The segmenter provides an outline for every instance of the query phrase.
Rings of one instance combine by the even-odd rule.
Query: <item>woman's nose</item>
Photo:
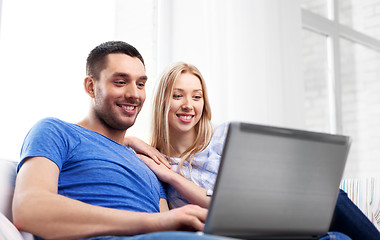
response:
[[[188,110],[192,110],[193,108],[192,104],[191,103],[191,99],[187,98],[185,98],[183,103],[182,108]]]

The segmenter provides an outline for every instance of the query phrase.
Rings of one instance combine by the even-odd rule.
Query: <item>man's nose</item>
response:
[[[125,91],[125,97],[128,98],[138,99],[139,98],[139,94],[137,86],[134,84],[129,84]]]

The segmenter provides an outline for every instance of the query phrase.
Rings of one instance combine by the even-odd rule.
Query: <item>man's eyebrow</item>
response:
[[[116,72],[112,74],[112,77],[119,77],[126,78],[130,78],[130,74],[121,72]],[[139,80],[146,80],[149,78],[145,75],[143,75],[139,77]]]

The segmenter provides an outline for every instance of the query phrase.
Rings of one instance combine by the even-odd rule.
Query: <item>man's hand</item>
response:
[[[165,157],[156,149],[151,146],[140,139],[136,137],[130,136],[126,136],[124,139],[124,145],[132,148],[137,153],[145,155],[149,157],[154,160],[157,163],[155,164],[159,164],[163,163],[167,168],[171,168],[170,165]]]
[[[159,218],[157,224],[159,224],[158,228],[162,231],[178,230],[187,231],[203,231],[204,227],[204,223],[206,219],[208,211],[207,209],[194,205],[189,204],[182,207],[171,210],[170,211],[158,214]]]

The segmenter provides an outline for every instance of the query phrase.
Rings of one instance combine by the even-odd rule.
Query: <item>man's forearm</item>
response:
[[[29,232],[46,239],[73,239],[103,235],[122,235],[126,236],[155,231],[154,226],[154,215],[146,213],[140,213],[94,206],[56,194],[48,193],[22,193],[14,203],[14,209],[13,214],[16,227],[23,231]]]

